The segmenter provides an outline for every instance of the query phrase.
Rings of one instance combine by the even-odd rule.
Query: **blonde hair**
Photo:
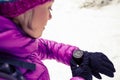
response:
[[[32,24],[32,20],[34,12],[34,9],[31,9],[22,14],[14,18],[13,17],[13,21],[17,24],[21,26],[20,27],[24,30],[23,26],[24,27],[31,28]]]

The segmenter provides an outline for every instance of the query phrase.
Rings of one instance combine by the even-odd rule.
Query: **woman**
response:
[[[54,41],[47,40],[40,38],[42,34],[43,30],[44,30],[48,20],[49,20],[53,17],[52,16],[50,12],[52,5],[54,1],[52,0],[11,0],[9,1],[0,3],[0,52],[2,52],[2,54],[0,55],[8,56],[8,54],[13,57],[15,57],[18,59],[28,62],[33,63],[36,65],[36,69],[33,71],[28,70],[21,68],[19,68],[26,80],[50,80],[47,68],[46,67],[42,62],[41,60],[48,59],[54,59],[67,65],[71,65],[71,71],[72,69],[73,78],[70,80],[83,80],[83,79],[87,80],[91,80],[92,78],[92,73],[95,77],[100,78],[102,77],[97,73],[102,73],[110,77],[113,77],[113,74],[115,71],[114,67],[111,61],[107,58],[106,57],[106,62],[105,67],[107,64],[107,69],[103,69],[104,65],[101,65],[102,63],[99,62],[99,60],[105,61],[100,57],[103,56],[107,57],[102,53],[97,52],[99,53],[92,54],[92,53],[80,50],[78,47],[65,44],[61,43],[58,43]],[[72,56],[77,53],[78,52],[79,52],[76,61],[76,56]],[[94,67],[97,65],[100,65],[102,66],[99,68]],[[93,62],[97,60],[99,63]],[[96,70],[98,72],[93,72]],[[81,56],[79,56],[79,53],[81,55]],[[93,58],[96,57],[97,59]],[[77,60],[80,59],[83,59],[81,60]],[[7,55],[5,54],[6,52],[7,54]],[[82,55],[81,54],[83,53],[83,55]],[[89,61],[92,60],[91,62]],[[81,67],[84,66],[86,67]]]

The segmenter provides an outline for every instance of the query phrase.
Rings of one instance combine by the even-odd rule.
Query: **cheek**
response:
[[[49,13],[46,11],[40,11],[42,12],[38,12],[36,15],[36,19],[38,19],[36,21],[40,24],[41,22],[41,26],[43,23],[43,25],[47,23],[49,17]]]
[[[37,12],[34,12],[32,22],[33,25],[39,25],[41,23],[42,19],[42,15]]]
[[[39,25],[43,26],[44,28],[46,26],[49,19],[49,13],[47,11],[46,13],[42,13],[45,15],[41,15],[39,21]],[[41,16],[42,16],[42,17],[41,18]]]
[[[47,23],[47,22],[49,19],[50,12],[49,11],[47,8],[42,8],[36,7],[34,10],[32,24],[32,26],[37,27],[39,27],[39,29],[43,30]]]

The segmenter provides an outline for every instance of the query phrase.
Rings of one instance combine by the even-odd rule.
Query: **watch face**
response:
[[[73,57],[76,58],[81,58],[83,55],[83,51],[79,50],[77,50],[73,52]]]

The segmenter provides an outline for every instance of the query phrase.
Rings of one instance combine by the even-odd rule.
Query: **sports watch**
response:
[[[83,60],[83,54],[84,54],[82,50],[75,50],[73,53],[73,57],[74,61],[78,64],[75,66],[79,67],[80,63],[81,64]]]
[[[83,55],[83,51],[81,50],[75,50],[73,53],[73,57],[79,59],[80,57],[81,59]]]

